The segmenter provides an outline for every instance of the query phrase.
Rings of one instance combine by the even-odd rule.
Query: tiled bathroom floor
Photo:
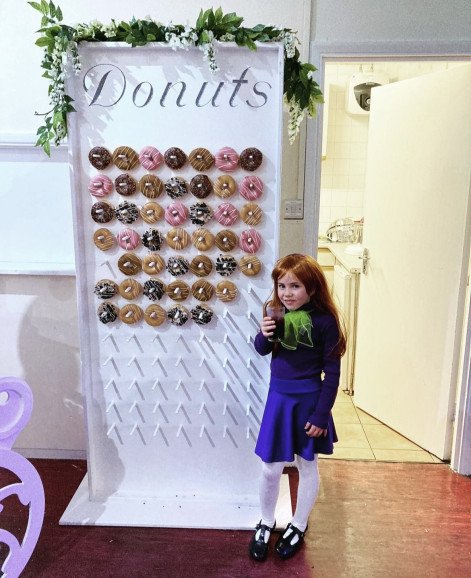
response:
[[[442,463],[439,459],[421,448],[375,419],[354,406],[352,397],[340,390],[333,410],[333,414],[339,442],[335,444],[333,456],[322,455],[321,458],[334,459],[368,460],[400,462]]]

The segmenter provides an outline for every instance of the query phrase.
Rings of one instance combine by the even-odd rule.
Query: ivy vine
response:
[[[218,70],[214,42],[232,42],[252,50],[257,50],[256,42],[282,42],[284,46],[284,98],[289,110],[288,130],[290,142],[294,142],[305,114],[315,117],[317,104],[324,102],[318,85],[312,77],[316,69],[311,63],[301,63],[295,34],[292,30],[259,24],[252,28],[242,27],[243,18],[234,13],[224,14],[221,8],[201,10],[194,27],[170,23],[166,25],[151,19],[139,20],[134,18],[129,22],[111,20],[107,25],[94,20],[88,24],[79,24],[74,27],[62,24],[63,16],[61,9],[51,1],[28,2],[33,8],[41,13],[41,27],[38,32],[42,35],[36,40],[36,45],[44,49],[44,56],[40,66],[44,69],[42,76],[49,80],[48,92],[51,109],[45,113],[34,113],[44,117],[44,123],[37,129],[37,144],[50,156],[51,144],[59,145],[67,135],[67,115],[75,110],[72,104],[73,100],[65,91],[66,65],[70,61],[77,75],[80,71],[80,61],[77,44],[82,41],[95,42],[125,42],[134,47],[156,42],[164,42],[176,49],[187,49],[195,45],[201,49],[211,71]]]

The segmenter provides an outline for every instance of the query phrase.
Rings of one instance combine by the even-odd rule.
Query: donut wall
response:
[[[79,301],[83,390],[86,398],[89,473],[63,517],[62,523],[244,528],[252,526],[258,513],[257,481],[260,465],[253,452],[267,390],[270,360],[257,356],[252,344],[271,285],[270,273],[277,256],[279,205],[283,54],[279,45],[261,46],[254,52],[231,45],[218,46],[216,57],[220,69],[212,74],[200,50],[174,51],[165,46],[132,47],[102,43],[81,46],[82,72],[69,82],[77,113],[70,115],[70,149]]]

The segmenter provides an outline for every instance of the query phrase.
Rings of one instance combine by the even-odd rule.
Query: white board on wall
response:
[[[70,117],[72,180],[79,304],[81,323],[82,381],[86,399],[88,438],[88,485],[83,485],[64,516],[63,523],[82,523],[204,527],[251,527],[256,520],[258,500],[257,481],[260,464],[253,451],[266,395],[269,374],[268,359],[258,357],[253,348],[253,336],[257,331],[262,305],[271,288],[270,272],[277,256],[280,185],[283,51],[280,45],[259,45],[255,52],[232,45],[218,45],[217,59],[220,70],[213,75],[198,49],[174,52],[167,46],[134,47],[102,43],[81,45],[82,73],[71,87],[77,113]],[[129,146],[138,151],[149,144],[163,151],[177,146],[187,153],[200,146],[214,153],[226,145],[238,151],[255,146],[263,152],[263,163],[253,174],[262,179],[265,191],[257,202],[263,210],[262,222],[255,227],[263,239],[257,255],[263,265],[258,276],[244,276],[239,268],[228,279],[237,285],[238,297],[232,302],[222,302],[214,296],[206,304],[215,312],[211,323],[202,327],[191,320],[181,327],[166,323],[154,328],[141,321],[130,326],[119,320],[106,326],[98,321],[97,312],[100,302],[94,294],[94,284],[104,277],[121,284],[125,276],[116,264],[123,251],[117,247],[102,253],[92,241],[98,225],[89,215],[94,199],[87,191],[89,181],[96,173],[87,156],[92,147],[103,146],[112,152],[117,146]],[[176,172],[163,165],[154,172],[163,182],[176,174],[189,182],[196,172],[188,163]],[[249,228],[240,218],[229,228],[213,219],[204,226],[214,234],[227,227],[238,235]],[[179,252],[190,260],[199,253],[192,245],[178,252],[163,244],[160,254],[165,260]],[[239,211],[247,201],[237,192],[228,199]],[[223,200],[213,193],[204,200],[214,211]],[[238,184],[249,174],[240,167],[230,173]],[[105,225],[115,236],[125,226],[114,220]],[[113,180],[123,171],[112,165],[102,172]],[[214,270],[205,279],[215,287],[223,278]],[[215,264],[221,251],[215,246],[204,252]],[[138,193],[125,199],[142,206],[148,199]],[[214,166],[205,172],[213,182],[223,173]],[[106,200],[115,206],[124,199],[115,190]],[[175,303],[166,295],[158,302],[166,311]],[[238,263],[245,252],[237,245],[230,253]],[[165,209],[173,200],[164,194],[155,200]],[[199,200],[188,193],[180,199],[187,207]],[[157,277],[167,284],[175,280],[165,269]],[[199,303],[190,295],[182,304],[189,310]],[[146,171],[140,166],[128,172],[138,180]],[[178,277],[190,287],[197,278],[188,274]],[[144,310],[149,303],[142,294],[134,301]],[[165,234],[171,227],[162,221],[153,226]],[[134,227],[140,234],[150,226],[136,221]],[[134,278],[142,284],[150,277],[141,271]],[[127,303],[118,296],[112,300],[120,309]],[[134,251],[141,258],[148,252],[142,245]],[[197,228],[188,222],[183,225],[190,233]]]

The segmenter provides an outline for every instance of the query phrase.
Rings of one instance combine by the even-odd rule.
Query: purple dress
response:
[[[340,358],[335,349],[339,336],[336,320],[332,315],[314,310],[310,310],[312,322],[312,335],[313,349],[299,344],[296,350],[289,350],[280,345],[278,349],[272,356],[270,386],[256,446],[255,453],[265,462],[292,462],[296,454],[307,460],[313,460],[316,453],[333,454],[333,443],[338,441],[331,412],[338,391],[340,371]],[[261,355],[272,353],[273,345],[260,331],[256,336],[254,343],[256,351]],[[308,437],[304,429],[306,422],[327,430],[327,437]],[[324,371],[324,379],[320,378]]]

